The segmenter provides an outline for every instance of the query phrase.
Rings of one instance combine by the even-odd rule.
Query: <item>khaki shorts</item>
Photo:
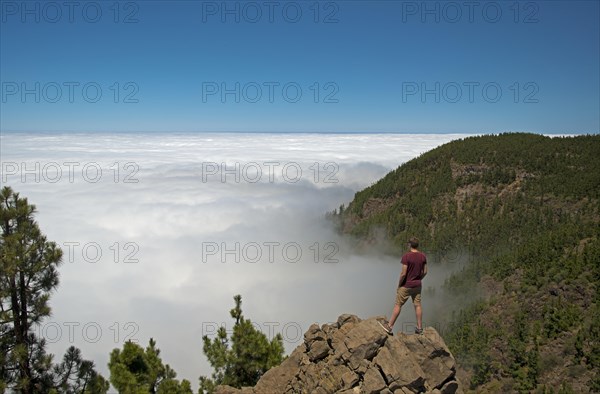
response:
[[[410,296],[414,305],[421,305],[421,287],[412,288],[400,287],[397,290],[396,304],[401,306],[405,304],[409,297]]]

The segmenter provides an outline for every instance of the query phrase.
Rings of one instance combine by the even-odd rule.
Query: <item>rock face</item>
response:
[[[253,388],[234,389],[228,386],[221,386],[217,389],[216,394],[280,394],[302,393],[313,394],[338,393],[375,394],[440,393],[444,394],[463,393],[455,374],[455,360],[437,331],[431,327],[425,328],[423,335],[408,335],[400,333],[390,337],[377,322],[378,318],[362,320],[356,316],[346,314],[339,317],[336,323],[320,326],[313,324],[304,335],[304,343],[298,346],[281,365],[267,371]]]

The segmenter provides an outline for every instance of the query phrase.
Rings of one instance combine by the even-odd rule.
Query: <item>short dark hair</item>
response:
[[[411,248],[416,249],[417,249],[419,245],[419,241],[418,238],[414,237],[411,237],[408,242],[409,243]]]

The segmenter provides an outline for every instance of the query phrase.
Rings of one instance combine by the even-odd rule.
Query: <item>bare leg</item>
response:
[[[392,328],[399,315],[401,310],[401,306],[397,304],[394,307],[392,314],[389,321],[389,326]]]
[[[420,304],[413,306],[415,307],[415,311],[417,322],[417,328],[420,329],[422,328],[422,309]]]

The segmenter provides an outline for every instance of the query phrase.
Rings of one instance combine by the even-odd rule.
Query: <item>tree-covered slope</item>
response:
[[[428,152],[404,164],[373,185],[357,193],[346,209],[342,207],[331,215],[342,231],[368,243],[378,242],[381,232],[391,241],[392,251],[399,253],[409,237],[416,234],[434,262],[446,262],[459,259],[469,263],[446,282],[448,314],[437,318],[448,327],[443,333],[462,367],[463,377],[478,391],[522,391],[559,392],[599,390],[600,314],[598,291],[600,280],[599,210],[600,178],[600,136],[554,137],[513,133],[472,137],[451,142]]]

